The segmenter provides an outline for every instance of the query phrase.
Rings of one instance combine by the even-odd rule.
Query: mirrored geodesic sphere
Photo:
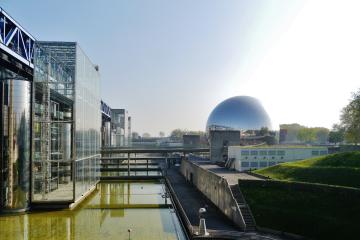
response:
[[[264,108],[259,101],[255,98],[247,96],[235,96],[224,101],[217,105],[211,113],[208,119],[206,127],[206,131],[218,129],[225,130],[227,129],[232,130],[239,130],[243,131],[254,130],[259,130],[265,127],[271,130],[272,128],[270,119],[267,113]]]

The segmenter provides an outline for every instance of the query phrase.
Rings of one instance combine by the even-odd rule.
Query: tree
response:
[[[185,129],[175,129],[171,132],[170,137],[170,138],[178,140],[182,140],[182,136],[189,133],[189,131]]]
[[[282,139],[286,142],[297,142],[298,140],[297,135],[298,137],[298,131],[301,129],[305,128],[305,127],[297,123],[292,123],[294,124],[281,124],[280,126],[280,130],[282,129],[286,130],[286,134],[285,139]]]
[[[334,144],[340,143],[344,141],[345,130],[342,126],[338,124],[334,124],[333,127],[333,128],[329,133],[328,141],[331,143],[336,143]]]
[[[323,144],[327,143],[329,136],[329,129],[321,127],[316,127],[317,128],[314,128],[315,133],[316,131],[316,142],[322,144]]]
[[[297,138],[301,141],[308,143],[311,143],[316,141],[316,130],[313,128],[303,128],[298,131],[298,133]]]
[[[262,127],[259,132],[260,136],[264,136],[269,135],[269,129],[266,127]]]
[[[150,138],[152,136],[148,133],[143,133],[142,136],[144,138]]]
[[[352,94],[352,98],[347,106],[343,108],[340,119],[341,119],[341,125],[344,127],[345,131],[345,139],[349,142],[357,144],[360,142],[360,90],[359,88],[358,92]]]
[[[159,137],[163,138],[164,136],[165,138],[165,133],[162,131],[159,132]]]

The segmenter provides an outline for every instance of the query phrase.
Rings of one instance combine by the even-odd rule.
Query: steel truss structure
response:
[[[2,9],[0,7],[0,48],[14,57],[33,68],[34,46],[35,38],[33,37]]]

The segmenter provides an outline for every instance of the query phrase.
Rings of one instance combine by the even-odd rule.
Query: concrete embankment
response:
[[[226,179],[211,172],[188,160],[183,160],[180,169],[183,176],[192,184],[203,194],[225,215],[241,229],[245,231],[246,227],[245,222],[238,205],[237,202],[232,193],[229,185]]]

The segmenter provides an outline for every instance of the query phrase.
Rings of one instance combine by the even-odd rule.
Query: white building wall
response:
[[[228,159],[233,161],[233,163],[230,167],[236,170],[241,171],[252,169],[257,169],[275,165],[280,163],[296,161],[318,156],[324,155],[328,154],[328,149],[325,147],[262,147],[264,148],[256,147],[228,146]]]

